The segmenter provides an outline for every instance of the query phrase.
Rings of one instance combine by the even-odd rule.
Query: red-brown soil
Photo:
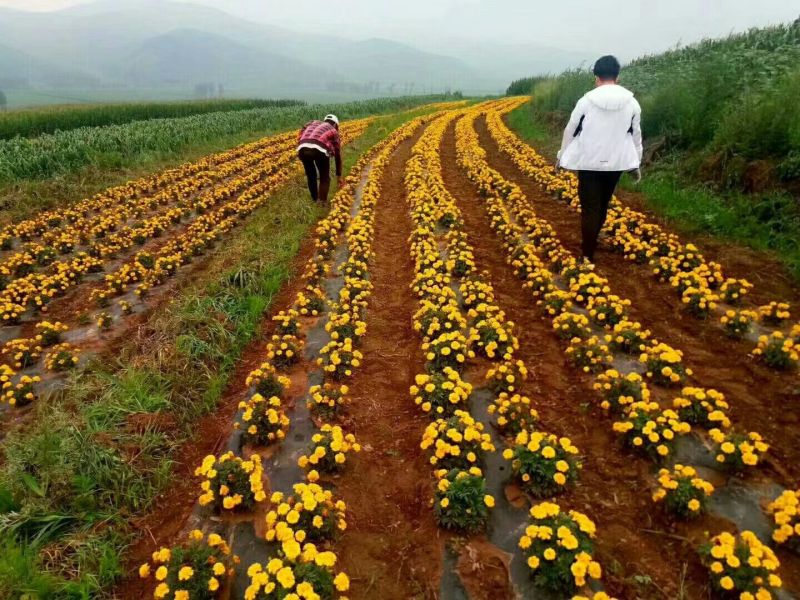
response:
[[[585,513],[598,523],[598,554],[606,568],[604,579],[610,591],[620,598],[676,598],[678,592],[682,566],[688,564],[686,585],[692,597],[700,597],[706,580],[697,564],[695,546],[674,537],[667,522],[652,504],[648,487],[651,483],[650,464],[621,451],[607,419],[590,400],[592,378],[577,371],[566,362],[562,345],[528,293],[506,263],[504,249],[491,228],[480,198],[456,161],[453,126],[446,133],[442,148],[442,165],[445,184],[458,201],[476,257],[478,271],[487,270],[500,307],[516,325],[520,344],[519,356],[528,366],[531,374],[520,392],[532,398],[542,420],[542,428],[558,435],[569,437],[581,451],[584,461],[579,484],[556,502]],[[637,575],[649,575],[655,584],[647,587],[637,586],[632,578]],[[484,145],[494,160],[494,148]]]
[[[367,331],[363,346],[364,359],[351,384],[352,403],[348,410],[356,438],[365,447],[337,484],[337,492],[347,504],[348,529],[336,546],[344,568],[353,581],[352,598],[392,600],[434,598],[438,596],[443,543],[431,509],[431,468],[418,446],[427,423],[411,400],[407,390],[424,363],[417,334],[410,324],[417,302],[409,288],[414,269],[407,242],[412,227],[405,198],[403,172],[416,136],[400,145],[387,166],[381,184],[381,194],[376,210],[374,249],[375,257],[370,269],[374,290],[367,313]]]

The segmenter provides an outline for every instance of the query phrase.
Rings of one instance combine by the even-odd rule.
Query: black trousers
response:
[[[328,193],[330,184],[330,157],[319,149],[305,147],[298,150],[298,156],[303,165],[307,179],[308,187],[311,196],[314,201],[318,201],[327,202]],[[319,188],[316,182],[319,176]]]
[[[578,192],[581,208],[582,250],[583,256],[593,262],[599,234],[606,220],[609,203],[622,173],[621,171],[596,171],[580,170],[578,174]]]

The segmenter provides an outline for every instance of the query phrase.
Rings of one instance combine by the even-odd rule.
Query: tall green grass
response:
[[[652,142],[659,141],[661,152],[672,151],[691,153],[694,160],[686,166],[698,177],[730,188],[749,189],[753,184],[753,162],[762,160],[757,176],[767,169],[767,178],[774,181],[800,178],[800,112],[794,109],[800,86],[800,19],[792,24],[753,30],[716,40],[706,40],[697,44],[656,55],[639,58],[623,68],[620,82],[635,92],[643,108],[643,135]],[[593,78],[588,71],[575,70],[558,76],[529,79],[536,112],[543,115],[552,114],[563,120],[580,97],[593,86]],[[517,82],[514,90],[525,84]]]
[[[147,120],[103,127],[87,127],[47,134],[32,138],[18,138],[0,141],[0,185],[32,180],[39,180],[76,172],[86,168],[121,168],[156,155],[162,157],[178,154],[188,147],[228,136],[239,135],[263,135],[300,126],[306,121],[334,111],[341,119],[353,119],[375,114],[385,114],[444,99],[444,96],[415,96],[366,100],[339,104],[274,107],[211,113],[180,118]]]
[[[208,100],[161,102],[147,102],[71,105],[58,105],[23,109],[0,112],[0,139],[8,139],[19,136],[28,137],[85,127],[103,126],[159,118],[175,118],[215,112],[226,112],[258,108],[281,107],[300,105],[305,103],[297,100],[243,99]]]

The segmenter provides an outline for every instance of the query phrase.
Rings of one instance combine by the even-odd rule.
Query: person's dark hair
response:
[[[618,78],[621,68],[620,64],[616,57],[610,55],[606,55],[597,60],[593,68],[593,74],[601,80],[614,80]]]

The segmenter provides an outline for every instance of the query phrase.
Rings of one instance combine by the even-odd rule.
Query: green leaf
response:
[[[30,490],[40,497],[45,497],[45,490],[36,479],[35,477],[28,473],[21,473],[21,479]]]

